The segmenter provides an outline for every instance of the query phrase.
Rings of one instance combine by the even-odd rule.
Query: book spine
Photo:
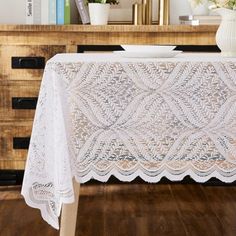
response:
[[[56,14],[56,0],[49,0],[49,24],[51,24],[55,25],[57,23]]]
[[[85,5],[84,0],[74,0],[76,1],[76,5],[78,9],[79,14],[83,24],[85,24],[90,23],[90,19],[89,16],[88,11]]]
[[[26,24],[33,24],[33,0],[26,0]]]
[[[49,23],[49,0],[41,0],[41,24],[43,24],[48,25]]]
[[[183,25],[193,25],[194,26],[199,25],[199,20],[191,20],[187,21],[180,21],[180,24]]]
[[[221,22],[202,22],[200,21],[199,25],[220,25]]]
[[[57,19],[57,24],[62,25],[64,24],[64,0],[57,0],[57,13],[56,11]]]
[[[33,24],[41,24],[41,0],[33,0]]]
[[[65,8],[64,6],[65,11],[64,20],[64,24],[70,24],[71,22],[70,7],[70,0],[65,0]]]

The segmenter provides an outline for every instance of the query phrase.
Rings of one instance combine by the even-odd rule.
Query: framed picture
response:
[[[110,13],[109,18],[109,23],[112,24],[131,24],[132,22],[132,4],[136,3],[138,1],[136,0],[120,0],[118,5],[111,5]],[[157,0],[152,0],[153,12],[152,10],[153,20],[153,24],[157,23],[158,7]]]

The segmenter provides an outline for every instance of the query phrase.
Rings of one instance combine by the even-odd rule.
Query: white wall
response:
[[[190,15],[191,13],[191,9],[188,0],[170,0],[170,23],[173,24],[179,24],[179,16],[182,15]]]
[[[3,24],[25,24],[25,1],[27,0],[0,0],[0,23]]]

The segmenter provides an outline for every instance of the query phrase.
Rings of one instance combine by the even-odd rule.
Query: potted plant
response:
[[[88,0],[87,3],[88,1],[89,12],[91,25],[106,25],[108,21],[109,14],[110,4],[116,4],[120,3],[116,0]]]
[[[214,9],[215,12],[221,15],[222,18],[221,23],[217,31],[216,36],[216,42],[217,46],[221,49],[221,52],[222,56],[229,57],[236,57],[236,0],[212,0],[208,1],[211,2],[210,9]]]

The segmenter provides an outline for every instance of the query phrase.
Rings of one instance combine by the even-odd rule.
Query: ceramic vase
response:
[[[220,8],[215,10],[216,13],[220,14],[222,18],[221,23],[217,31],[216,36],[216,43],[219,48],[220,48],[222,56],[227,57],[236,57],[236,10],[232,10],[224,8]]]
[[[94,3],[89,3],[88,5],[89,9],[90,21],[91,25],[107,25],[108,21],[110,6],[110,4]]]

